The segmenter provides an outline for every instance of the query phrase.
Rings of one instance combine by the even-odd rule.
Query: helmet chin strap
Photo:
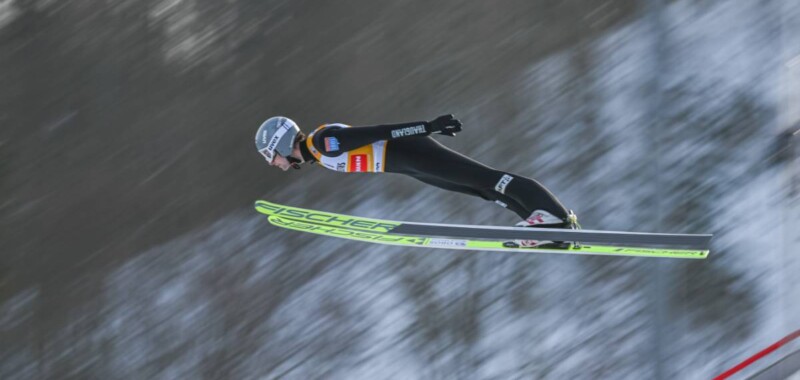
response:
[[[286,157],[287,160],[290,164],[292,168],[296,170],[300,170],[300,163],[304,162],[292,156],[288,156],[290,157]]]

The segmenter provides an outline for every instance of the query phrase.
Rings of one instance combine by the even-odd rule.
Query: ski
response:
[[[508,227],[404,222],[380,219],[366,218],[287,206],[260,200],[254,205],[258,211],[267,215],[276,215],[309,222],[372,232],[420,236],[504,240],[528,239],[535,240],[572,241],[603,244],[676,247],[708,250],[712,235],[645,233],[609,231]]]
[[[504,246],[503,241],[443,238],[433,238],[425,236],[401,235],[336,227],[274,215],[270,215],[268,219],[271,224],[285,229],[344,239],[388,245],[411,247],[479,251],[546,253],[582,255],[601,255],[635,257],[646,257],[696,259],[705,259],[709,251],[699,250],[625,247],[590,245],[571,246],[567,248],[514,248]]]
[[[359,217],[287,206],[260,200],[254,205],[257,211],[274,218],[276,225],[286,228],[322,234],[323,227],[329,228],[329,236],[336,234],[355,240],[382,242],[388,244],[458,249],[540,252],[602,254],[615,254],[625,256],[678,257],[689,258],[703,258],[707,256],[711,235],[655,234],[603,231],[547,229],[539,228],[535,229],[510,227],[416,223]],[[608,245],[578,248],[560,249],[547,249],[503,247],[502,242],[513,239],[531,239],[573,241],[584,243],[604,243]],[[648,246],[662,245],[668,248],[651,248],[629,247],[636,244]],[[447,245],[457,245],[460,249]],[[424,244],[423,239],[431,240]],[[356,239],[355,232],[360,233]],[[581,250],[590,250],[585,252],[577,252]],[[445,239],[432,239],[438,237]]]

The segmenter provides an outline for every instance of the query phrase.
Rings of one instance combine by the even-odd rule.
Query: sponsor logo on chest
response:
[[[367,165],[367,155],[363,154],[355,154],[350,156],[350,172],[368,172]]]
[[[329,137],[324,139],[324,143],[326,151],[330,152],[334,152],[339,150],[339,140],[334,137]]]

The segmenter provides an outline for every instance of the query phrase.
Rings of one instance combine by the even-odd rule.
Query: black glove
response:
[[[430,133],[438,133],[449,136],[454,137],[456,133],[462,131],[461,125],[462,126],[461,122],[457,119],[455,119],[453,115],[449,114],[450,115],[443,115],[438,117],[434,120],[429,122],[429,126],[428,126]]]

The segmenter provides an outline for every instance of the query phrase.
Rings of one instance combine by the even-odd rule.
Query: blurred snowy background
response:
[[[795,0],[650,0],[380,1],[0,0],[0,379],[709,379],[800,327],[800,176],[797,165],[800,113],[800,4]],[[268,167],[253,147],[253,134],[262,120],[276,114],[292,117],[307,131],[326,121],[363,125],[429,119],[443,113],[455,113],[465,124],[463,134],[437,140],[496,168],[536,178],[577,211],[585,228],[716,234],[712,254],[704,261],[484,253],[396,248],[318,237],[276,229],[251,208],[256,199],[361,216],[416,221],[513,225],[516,216],[488,202],[442,191],[395,175],[344,175],[313,167],[286,173]],[[743,372],[745,376],[769,364],[761,361]]]

